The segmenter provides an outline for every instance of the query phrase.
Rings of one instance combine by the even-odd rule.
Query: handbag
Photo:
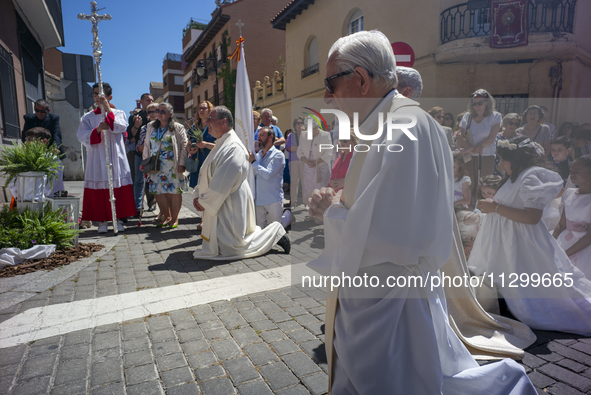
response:
[[[155,173],[160,171],[161,161],[160,156],[160,152],[162,144],[161,140],[160,145],[157,154],[153,155],[148,158],[144,159],[140,164],[142,166],[143,170],[142,170],[144,174],[150,174]]]
[[[467,127],[465,131],[464,132],[464,139],[471,145],[473,145],[473,141],[470,129],[472,118],[470,114]],[[472,155],[469,151],[468,153],[463,153],[463,158],[465,163],[469,163],[472,159]]]
[[[199,159],[194,159],[190,157],[189,156],[186,160],[185,167],[187,172],[192,173],[194,173],[198,171],[199,167]]]

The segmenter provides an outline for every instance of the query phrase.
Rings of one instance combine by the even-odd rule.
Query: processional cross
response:
[[[244,24],[241,20],[240,18],[239,20],[235,25],[239,27],[239,37],[243,37],[242,36],[241,28],[245,25]]]
[[[79,13],[77,19],[90,21],[93,25],[92,29],[93,39],[92,45],[93,49],[93,56],[95,60],[99,93],[100,96],[104,96],[101,70],[100,65],[102,54],[102,44],[98,37],[98,22],[105,20],[111,20],[112,18],[110,14],[100,15],[96,14],[98,10],[96,1],[91,1],[91,13],[90,15]],[[114,192],[112,165],[110,158],[110,147],[108,134],[105,130],[103,134],[104,138],[106,161],[107,171],[108,175],[109,191],[111,206],[113,228],[114,234],[118,233]],[[104,109],[101,111],[103,123],[105,120],[105,111]]]

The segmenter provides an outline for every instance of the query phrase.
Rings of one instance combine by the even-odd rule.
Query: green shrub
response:
[[[51,204],[47,203],[41,212],[26,209],[21,213],[16,210],[10,210],[9,206],[5,205],[0,213],[0,248],[6,248],[15,247],[23,250],[41,244],[55,244],[57,249],[63,249],[71,246],[75,236],[79,233],[79,230],[73,229],[65,222],[66,215],[61,208],[55,211],[51,211]]]
[[[52,185],[55,178],[57,179],[59,167],[61,166],[59,159],[59,150],[53,145],[49,147],[41,141],[36,140],[24,143],[16,142],[14,146],[4,146],[0,153],[0,172],[4,173],[7,179],[5,185],[6,188],[13,179],[21,173],[28,172],[41,172],[45,173],[49,184]]]

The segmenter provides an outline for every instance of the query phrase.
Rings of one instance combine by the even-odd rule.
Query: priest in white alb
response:
[[[256,257],[267,253],[276,243],[288,254],[290,250],[290,242],[282,225],[278,222],[272,222],[263,229],[256,225],[254,201],[248,183],[249,153],[233,129],[233,116],[225,106],[219,106],[212,109],[207,120],[208,132],[217,139],[215,146],[207,157],[201,168],[197,185],[193,192],[194,199],[193,204],[196,209],[203,212],[201,236],[203,240],[201,248],[196,249],[194,258],[214,260],[226,260]]]
[[[106,233],[108,229],[108,222],[112,220],[112,212],[110,198],[104,138],[103,133],[109,133],[108,139],[110,148],[110,160],[112,164],[114,193],[116,210],[116,215],[118,219],[135,216],[137,212],[134,201],[133,183],[124,145],[123,136],[128,125],[125,112],[117,109],[110,103],[112,99],[112,87],[107,83],[103,83],[104,95],[100,96],[98,84],[93,85],[93,96],[98,109],[87,113],[82,117],[77,134],[78,139],[86,148],[87,154],[84,187],[82,221],[99,221],[98,233]],[[123,224],[119,219],[117,226],[119,231],[125,231]],[[101,111],[105,111],[105,118],[103,123]]]
[[[433,119],[420,108],[417,103],[398,94],[395,61],[390,42],[380,31],[357,33],[340,38],[331,48],[326,66],[325,101],[352,119],[357,111],[359,121],[360,143],[372,147],[368,152],[354,152],[343,188],[336,196],[330,188],[315,191],[310,203],[310,215],[323,218],[325,229],[325,250],[309,266],[323,275],[378,278],[381,285],[364,287],[346,286],[329,293],[326,314],[326,349],[329,365],[331,394],[401,394],[492,394],[535,395],[536,391],[522,367],[510,359],[480,367],[450,327],[447,317],[445,296],[442,288],[421,287],[420,282],[439,276],[438,270],[447,260],[451,253],[453,214],[453,162],[445,135]],[[387,122],[403,126],[394,127],[388,140]],[[340,119],[341,131],[345,130],[346,119]],[[362,137],[376,134],[372,142]],[[387,279],[398,279],[393,287]],[[382,125],[382,135],[377,134]]]

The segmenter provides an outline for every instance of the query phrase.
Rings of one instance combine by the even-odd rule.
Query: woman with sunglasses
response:
[[[161,211],[163,220],[157,227],[169,226],[175,229],[178,225],[178,217],[182,204],[182,194],[186,186],[185,171],[185,164],[187,156],[186,146],[188,141],[184,126],[174,121],[173,114],[174,109],[170,103],[159,103],[157,119],[147,125],[146,136],[143,149],[143,160],[155,155],[159,158],[160,166],[159,170],[149,174],[149,192],[156,195],[156,200]]]
[[[499,140],[507,140],[517,135],[516,131],[520,124],[521,118],[519,114],[515,113],[509,113],[503,117],[502,124],[502,131],[498,133],[495,139],[495,148]],[[504,171],[500,168],[498,166],[500,162],[500,157],[495,153],[494,171],[494,175],[501,176],[505,175]]]
[[[147,127],[147,123],[146,125],[142,126],[141,127],[136,147],[136,151],[141,155],[135,159],[141,163],[142,159]],[[142,176],[142,187],[144,187],[144,194],[146,197],[149,209],[150,212],[155,210],[156,203],[154,195],[149,194],[149,189],[148,185],[143,186],[143,172],[139,170],[140,164],[138,163],[136,167],[138,171]],[[158,103],[151,103],[146,107],[146,111],[148,122],[156,121],[157,117]],[[141,202],[137,204],[140,209],[138,209],[138,213],[140,212],[141,206]]]
[[[457,137],[457,141],[458,147],[462,153],[471,155],[465,155],[463,159],[467,160],[466,167],[467,172],[472,181],[471,188],[472,196],[475,196],[479,178],[492,174],[494,170],[495,152],[495,148],[494,141],[501,128],[502,118],[501,114],[495,111],[495,102],[492,96],[484,89],[479,89],[470,96],[470,103],[467,111],[460,122]]]

